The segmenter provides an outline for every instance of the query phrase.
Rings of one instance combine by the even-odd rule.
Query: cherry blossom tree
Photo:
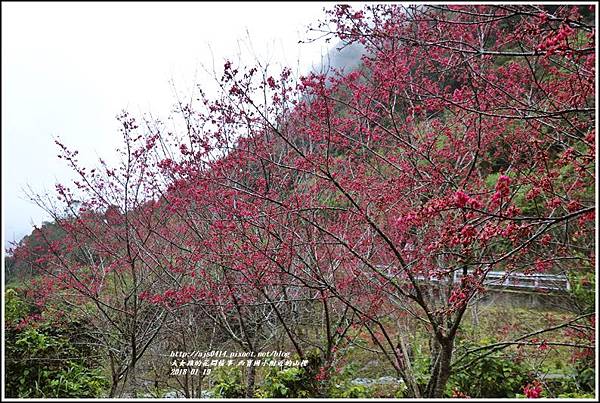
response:
[[[86,172],[63,145],[63,155],[83,179],[74,185],[87,195],[77,211],[69,189],[58,187],[60,197],[70,209],[68,216],[53,215],[68,236],[36,261],[61,287],[94,304],[106,327],[116,329],[127,357],[117,361],[114,382],[128,373],[134,381],[136,363],[170,314],[192,306],[203,311],[226,336],[246,352],[258,352],[276,341],[289,343],[302,360],[313,346],[319,351],[314,377],[317,382],[328,378],[352,341],[353,329],[365,330],[372,343],[405,382],[410,397],[442,397],[450,375],[497,350],[522,342],[535,345],[537,336],[591,320],[594,312],[585,311],[565,323],[498,344],[464,351],[456,343],[462,320],[473,298],[485,292],[485,280],[491,271],[528,273],[594,271],[595,172],[595,53],[593,8],[558,6],[494,5],[419,6],[377,5],[358,10],[339,4],[312,32],[348,46],[357,43],[365,49],[358,69],[309,74],[296,80],[287,68],[275,73],[268,66],[242,67],[227,61],[217,81],[222,91],[213,99],[202,94],[188,103],[177,103],[181,126],[174,130],[148,118],[141,136],[135,120],[123,114],[125,148],[120,169]],[[420,323],[429,333],[429,373],[425,384],[417,378],[407,333],[410,323]],[[246,396],[252,396],[255,373],[248,371]],[[312,321],[317,334],[310,336],[304,329]],[[537,392],[537,384],[526,387],[529,395]],[[577,347],[593,349],[592,342]],[[316,384],[314,394],[324,394]]]
[[[553,10],[526,6],[421,7],[377,6],[358,11],[338,5],[319,29],[348,43],[359,42],[366,48],[360,69],[331,76],[311,74],[293,86],[287,70],[277,79],[255,68],[242,70],[226,62],[222,79],[223,95],[196,115],[214,145],[228,154],[215,165],[232,164],[242,172],[258,172],[251,182],[225,175],[216,181],[230,190],[232,203],[248,196],[268,205],[246,213],[251,217],[262,216],[287,227],[292,235],[295,228],[308,225],[319,234],[316,242],[334,250],[327,263],[310,262],[326,292],[353,309],[415,396],[441,396],[451,371],[455,337],[470,299],[483,291],[486,274],[493,270],[533,272],[568,271],[574,267],[593,268],[594,174],[594,55],[593,28],[581,16],[578,6]],[[406,349],[391,337],[391,329],[379,318],[393,305],[428,325],[431,335],[431,374],[424,388],[415,383]],[[307,246],[300,248],[282,238],[297,259],[303,260]],[[353,299],[344,295],[344,287],[354,278],[363,288],[353,288]],[[195,165],[206,156],[184,147],[185,153]],[[296,222],[283,224],[281,216]]]
[[[47,227],[37,229],[36,236],[42,246],[20,245],[15,253],[22,259],[28,261],[39,276],[31,283],[29,293],[35,297],[37,305],[45,307],[45,311],[58,317],[65,315],[87,319],[94,327],[93,337],[108,356],[112,379],[109,397],[119,396],[125,393],[136,393],[138,388],[137,364],[148,348],[155,341],[168,317],[167,312],[158,305],[146,302],[140,296],[163,277],[172,275],[168,270],[168,256],[164,252],[164,240],[156,236],[157,230],[170,220],[167,210],[155,201],[156,183],[145,161],[154,139],[137,134],[137,123],[126,112],[119,116],[122,127],[124,149],[120,152],[121,162],[114,168],[101,160],[100,168],[90,169],[80,166],[77,157],[78,152],[70,150],[57,139],[60,155],[79,176],[71,188],[60,184],[56,185],[57,199],[47,195],[32,194],[30,198],[52,215],[54,227],[60,230],[60,237],[52,236]]]

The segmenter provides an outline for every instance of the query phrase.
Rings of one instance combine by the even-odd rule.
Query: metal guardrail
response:
[[[553,291],[569,291],[571,287],[567,276],[563,274],[548,274],[534,273],[530,274],[514,272],[496,271],[489,271],[483,282],[484,286],[514,289],[523,289]],[[433,277],[428,277],[421,275],[416,275],[415,279],[422,281],[440,282],[440,279]],[[463,275],[461,271],[457,270],[453,275],[454,282],[457,283]]]
[[[566,275],[562,274],[542,274],[536,273],[532,274],[518,273],[510,273],[499,271],[491,271],[485,276],[484,285],[496,287],[503,287],[517,289],[533,289],[559,291],[569,291],[571,287]]]

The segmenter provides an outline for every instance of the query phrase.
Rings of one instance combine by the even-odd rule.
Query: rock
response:
[[[163,398],[172,399],[183,397],[185,396],[181,395],[176,391],[168,391],[170,392],[165,393],[163,397]]]
[[[351,383],[355,385],[366,386],[371,386],[374,382],[374,380],[369,378],[356,378],[352,380]]]
[[[182,398],[186,397],[180,392],[175,390],[171,390],[173,391],[166,392],[163,397],[163,398],[168,399],[175,399]],[[207,399],[214,398],[214,392],[213,392],[209,390],[203,390],[202,389],[200,398],[203,399]]]
[[[200,398],[213,398],[215,393],[209,390],[203,390],[202,389]]]
[[[402,380],[394,377],[388,376],[384,376],[376,379],[366,378],[355,378],[350,382],[355,385],[359,385],[369,387],[375,385],[398,384],[403,382]]]
[[[384,376],[382,377],[381,377],[376,380],[375,381],[376,384],[392,384],[401,383],[402,381],[403,380],[394,377],[388,376]]]

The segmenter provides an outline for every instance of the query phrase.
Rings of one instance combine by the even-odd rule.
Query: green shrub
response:
[[[5,312],[7,316],[5,337],[6,397],[25,398],[59,398],[101,397],[108,384],[94,356],[97,352],[84,343],[80,334],[84,324],[70,322],[57,326],[43,321],[26,325],[22,320],[32,309],[20,298],[15,290],[10,289],[5,292],[6,300]]]
[[[580,364],[576,366],[575,371],[576,371],[575,378],[577,385],[577,387],[586,392],[590,392],[594,390],[595,376],[595,371],[594,367],[589,366],[585,366]]]
[[[235,367],[224,367],[212,372],[216,375],[215,382],[212,391],[215,395],[215,397],[228,398],[236,398],[245,397],[245,388],[242,379],[242,374],[240,369]]]
[[[447,395],[451,396],[453,391],[457,390],[471,397],[477,398],[481,397],[488,398],[510,398],[515,397],[517,393],[522,393],[522,387],[531,380],[527,370],[524,366],[520,364],[510,356],[490,355],[479,360],[468,368],[460,372],[452,374],[448,382],[446,390]]]
[[[351,398],[367,398],[372,397],[372,391],[368,387],[361,385],[352,385],[340,391],[339,395],[333,395],[330,397]]]
[[[578,305],[582,312],[588,312],[594,310],[595,298],[595,274],[592,267],[588,272],[578,272],[573,270],[568,273],[568,277],[571,288],[570,293],[576,304]]]
[[[357,364],[350,363],[343,368],[339,373],[332,377],[329,381],[330,386],[329,389],[328,397],[335,398],[368,398],[373,396],[373,392],[372,389],[363,385],[355,385],[350,382],[356,377],[357,368]]]
[[[283,369],[275,367],[270,368],[256,392],[256,397],[269,398],[289,398],[320,397],[324,396],[329,383],[329,379],[317,380],[317,376],[320,372],[323,364],[323,360],[319,350],[314,349],[306,352],[304,358],[309,363],[305,366],[300,368],[296,367],[287,368]],[[296,360],[300,359],[297,355],[291,359]]]
[[[584,382],[582,383],[576,368],[574,368],[570,375],[572,375],[563,378],[547,379],[544,380],[544,385],[547,396],[551,398],[558,397],[564,397],[568,395],[584,395],[587,393],[593,392],[593,384],[595,379],[593,369],[586,368],[592,372],[587,375],[592,377],[590,380],[592,384],[591,389],[588,384]]]
[[[4,312],[6,325],[13,327],[17,325],[19,321],[25,317],[29,314],[29,308],[25,302],[20,299],[16,290],[9,288],[5,292],[5,307]]]
[[[574,392],[570,392],[572,393],[566,393],[560,394],[556,397],[560,398],[579,399],[594,399],[595,397],[594,393]]]
[[[257,397],[270,398],[290,398],[311,397],[311,388],[310,386],[311,380],[307,378],[307,372],[302,368],[293,367],[280,370],[274,368],[269,371],[265,377],[257,393]]]

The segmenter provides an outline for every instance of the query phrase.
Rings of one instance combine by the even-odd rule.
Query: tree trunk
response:
[[[408,344],[405,339],[406,335],[401,335],[399,338],[397,350],[396,354],[399,366],[398,372],[404,380],[412,396],[416,398],[422,398],[421,394],[412,366],[412,352],[410,349]],[[400,372],[400,366],[404,370]]]
[[[252,398],[254,395],[254,389],[256,374],[256,368],[253,364],[248,368],[247,377],[247,381],[246,398]]]
[[[432,397],[442,397],[444,393],[446,385],[450,375],[450,366],[452,357],[453,339],[443,344],[440,352],[441,356],[440,360],[440,367],[438,377],[436,384],[434,388],[434,393]]]
[[[138,398],[138,390],[137,375],[136,360],[132,360],[130,366],[130,385],[132,392],[131,392],[134,398]]]
[[[447,382],[450,376],[450,367],[452,356],[454,338],[440,340],[433,338],[431,342],[432,346],[431,354],[430,379],[425,392],[425,397],[433,397],[438,398],[443,396]]]
[[[109,350],[110,363],[111,369],[111,385],[108,398],[114,398],[118,387],[119,381],[119,371],[116,366],[113,352]]]
[[[111,398],[115,398],[116,392],[119,385],[118,376],[117,374],[117,376],[113,376],[112,379],[111,386],[108,397]]]

